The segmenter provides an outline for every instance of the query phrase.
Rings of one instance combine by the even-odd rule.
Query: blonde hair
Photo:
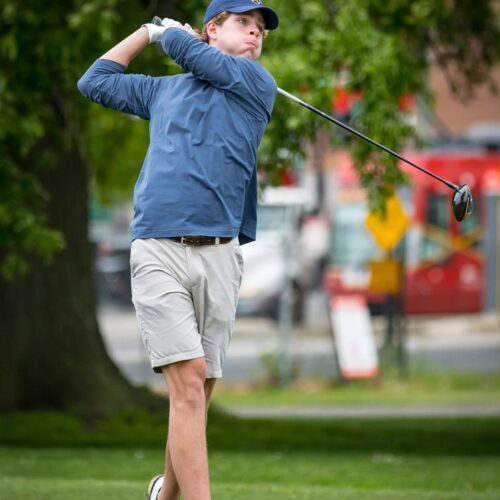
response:
[[[231,12],[224,11],[211,18],[205,25],[202,30],[197,29],[193,30],[200,35],[200,40],[206,43],[209,43],[209,39],[208,34],[206,30],[206,25],[207,27],[208,22],[212,22],[219,26],[223,25],[226,20],[231,16]],[[266,38],[270,32],[268,30],[264,30],[263,34],[263,38]]]

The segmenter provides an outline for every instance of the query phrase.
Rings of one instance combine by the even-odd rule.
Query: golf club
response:
[[[455,191],[452,201],[452,207],[454,215],[457,221],[461,221],[473,212],[473,200],[470,188],[467,184],[459,186],[445,179],[404,157],[387,147],[381,144],[349,126],[307,103],[295,96],[278,87],[277,92],[340,127],[354,135],[364,140],[413,167],[429,175],[435,179],[443,183],[450,188]],[[160,17],[154,16],[151,22],[152,24],[161,25],[162,21]]]
[[[311,111],[362,139],[415,168],[429,175],[435,179],[443,183],[455,191],[452,201],[452,206],[454,215],[457,221],[461,221],[466,217],[472,213],[473,207],[473,200],[471,191],[469,186],[465,184],[460,186],[453,183],[443,178],[406,158],[387,147],[381,144],[349,126],[307,103],[297,97],[278,87],[278,93],[284,96]]]

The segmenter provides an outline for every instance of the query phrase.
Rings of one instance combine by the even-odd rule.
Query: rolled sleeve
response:
[[[98,59],[79,80],[77,85],[81,93],[92,101],[107,107],[146,119],[150,119],[150,108],[156,85],[154,77],[137,74],[124,74],[125,68],[120,63],[104,59]]]

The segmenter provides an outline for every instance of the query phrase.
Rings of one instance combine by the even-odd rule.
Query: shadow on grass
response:
[[[434,419],[396,419],[392,418],[360,419],[307,420],[287,419],[245,419],[237,420],[229,416],[218,415],[212,421],[208,431],[209,441],[213,447],[226,450],[287,451],[340,452],[378,452],[473,455],[500,455],[500,418]]]
[[[209,419],[208,433],[209,449],[214,450],[234,451],[325,452],[381,452],[431,454],[479,455],[500,455],[500,418],[414,418],[397,419],[393,418],[312,420],[298,419],[241,419],[213,410]],[[118,413],[113,417],[96,421],[90,427],[78,417],[69,414],[33,412],[0,415],[0,444],[11,446],[34,446],[155,447],[162,448],[166,434],[167,413],[146,413],[136,412]]]

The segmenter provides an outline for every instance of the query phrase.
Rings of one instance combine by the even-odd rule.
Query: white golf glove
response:
[[[162,24],[165,28],[166,29],[174,27],[177,28],[184,28],[184,26],[179,22],[172,19],[167,18],[163,18],[165,19],[162,19]]]
[[[149,41],[150,43],[159,42],[161,39],[161,37],[166,28],[163,26],[157,25],[150,23],[146,23],[146,24],[141,25],[147,29],[149,37]]]
[[[186,32],[195,37],[199,38],[199,36],[193,29],[190,24],[186,23],[183,26],[183,28]]]
[[[149,39],[150,43],[159,42],[165,30],[172,27],[183,28],[183,26],[178,22],[174,20],[165,17],[162,21],[162,25],[158,25],[150,23],[147,23],[143,25],[148,31]]]

